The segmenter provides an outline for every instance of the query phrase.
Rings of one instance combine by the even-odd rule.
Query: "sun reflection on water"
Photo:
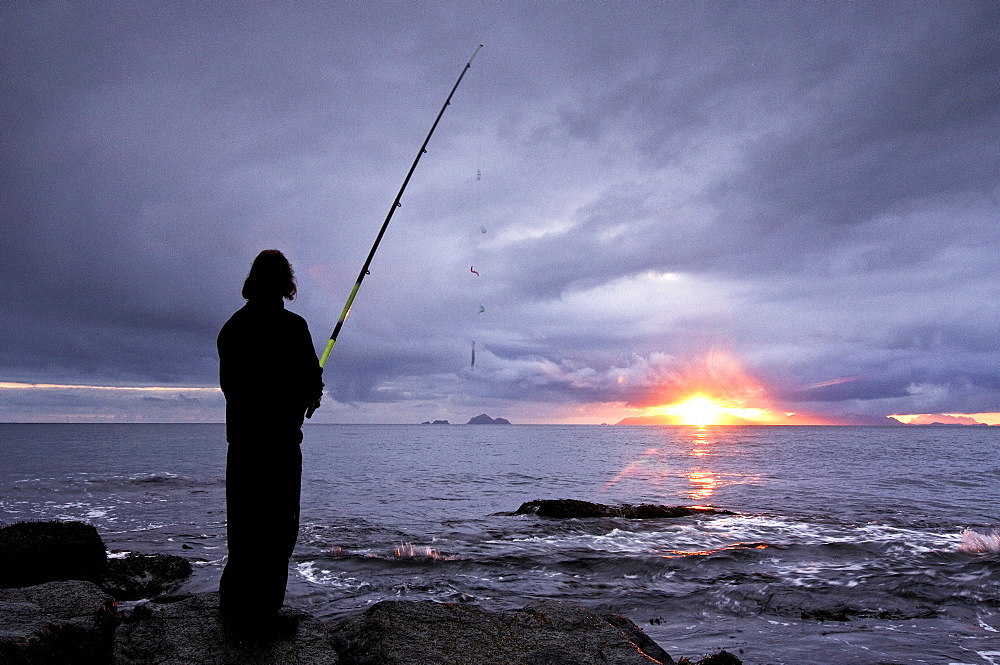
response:
[[[614,492],[626,502],[649,502],[707,508],[719,508],[720,492],[726,487],[753,482],[753,477],[731,467],[732,456],[738,453],[738,440],[732,427],[707,425],[709,426],[669,426],[658,430],[663,434],[634,457],[627,459],[597,491],[598,495]]]
[[[706,427],[698,427],[695,433],[693,442],[694,446],[691,451],[691,455],[700,457],[701,456],[707,456],[709,453],[708,445],[713,442],[708,437],[708,431]]]
[[[700,502],[710,498],[714,493],[719,481],[717,475],[710,471],[691,471],[688,475],[688,480],[692,487],[689,493],[689,497],[694,501]]]
[[[688,472],[687,476],[689,485],[688,496],[692,501],[701,502],[711,497],[719,483],[719,477],[714,471],[698,466]],[[710,455],[710,446],[713,442],[709,435],[708,427],[702,426],[696,429],[692,440],[691,457],[706,458]]]

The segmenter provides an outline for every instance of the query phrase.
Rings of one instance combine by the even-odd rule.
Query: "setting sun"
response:
[[[704,427],[711,425],[756,424],[777,424],[783,420],[765,409],[744,407],[730,400],[717,399],[705,394],[696,394],[675,403],[658,407],[649,412],[647,418],[652,418],[660,424],[668,424]]]
[[[633,409],[636,415],[621,418],[620,425],[678,425],[699,427],[735,425],[823,425],[836,424],[831,420],[789,410],[782,404],[774,404],[768,399],[766,387],[751,375],[734,356],[719,349],[712,349],[702,357],[693,357],[677,362],[677,370],[664,380],[659,390],[652,394],[648,403]]]
[[[716,423],[724,411],[723,406],[703,395],[697,395],[679,403],[665,407],[663,413],[677,417],[680,424],[697,426],[702,427]]]

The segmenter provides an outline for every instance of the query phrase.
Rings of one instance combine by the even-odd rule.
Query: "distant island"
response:
[[[481,414],[469,420],[467,424],[483,424],[510,425],[511,423],[507,419],[499,417],[497,418],[492,418],[485,414]],[[423,425],[448,425],[450,424],[448,420],[435,420],[433,421],[427,421],[420,423]]]
[[[492,418],[485,414],[481,414],[474,417],[466,424],[487,424],[508,425],[512,424],[509,421],[503,418]]]
[[[969,416],[955,416],[947,414],[922,414],[911,419],[907,422],[903,422],[904,425],[933,426],[991,426],[987,423],[982,423]]]

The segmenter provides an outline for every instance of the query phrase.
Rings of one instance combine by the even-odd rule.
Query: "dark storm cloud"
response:
[[[733,272],[751,278],[762,273],[800,271],[813,254],[823,254],[847,232],[841,227],[871,222],[880,215],[903,211],[917,201],[948,195],[982,197],[996,187],[996,129],[1000,116],[1000,43],[997,39],[998,10],[993,4],[939,6],[916,18],[887,5],[875,24],[867,24],[843,10],[824,20],[818,7],[800,12],[794,26],[787,17],[765,27],[752,6],[744,10],[745,26],[731,20],[729,41],[719,46],[717,33],[708,46],[690,40],[664,46],[658,62],[643,76],[612,84],[574,108],[567,108],[543,137],[553,143],[571,138],[593,145],[599,162],[601,143],[620,139],[644,157],[645,182],[632,180],[622,187],[609,186],[600,199],[576,211],[574,227],[534,244],[521,257],[523,274],[549,256],[547,275],[524,286],[543,296],[557,294],[578,279],[600,280],[645,269]],[[702,151],[707,159],[734,162],[705,177],[702,188],[681,202],[664,193],[675,183],[654,173],[680,163],[686,170]],[[699,204],[713,209],[712,220],[687,219],[682,203]],[[959,242],[993,231],[990,224],[962,229]],[[624,218],[629,228],[611,238],[606,231]],[[900,239],[886,237],[883,252],[892,253]],[[712,154],[711,140],[736,154]],[[710,52],[706,59],[688,55],[688,47]],[[898,252],[900,261],[920,260],[908,252]],[[609,171],[615,162],[602,160]]]
[[[993,259],[968,248],[996,242],[995,203],[1000,48],[995,5],[938,8],[915,20],[910,15],[874,25],[823,25],[825,33],[799,33],[795,59],[789,59],[780,34],[770,46],[714,78],[711,85],[690,84],[708,93],[687,95],[687,107],[656,102],[667,97],[654,76],[643,83],[627,82],[632,96],[617,90],[565,116],[566,134],[595,144],[613,132],[613,118],[627,115],[630,129],[653,126],[653,118],[684,118],[641,146],[645,167],[664,167],[704,136],[703,120],[732,142],[737,154],[733,166],[713,175],[689,202],[711,208],[711,218],[688,220],[663,209],[662,180],[624,192],[614,190],[577,211],[571,228],[530,244],[512,273],[530,275],[524,287],[536,297],[547,298],[648,269],[737,277],[760,290],[745,301],[740,317],[753,319],[771,289],[764,281],[776,274],[791,275],[805,295],[799,304],[785,294],[774,303],[773,321],[785,322],[820,307],[843,328],[866,327],[879,333],[854,334],[871,353],[839,359],[839,372],[854,372],[862,365],[889,374],[882,380],[845,384],[838,389],[843,399],[899,398],[921,382],[989,388],[986,378],[996,371],[995,357],[977,358],[977,371],[963,368],[964,345],[995,350],[998,339],[988,320],[995,310],[983,302],[982,286],[995,286]],[[896,305],[934,310],[951,298],[987,315],[941,320],[939,311],[930,313],[931,322],[914,323]],[[941,265],[960,256],[971,264],[941,276]],[[920,370],[892,357],[902,348],[914,355]],[[624,99],[640,99],[644,110],[621,110]],[[923,282],[926,271],[947,280],[934,286]],[[622,232],[608,233],[623,216],[630,221]],[[937,338],[935,349],[921,348],[921,338]],[[548,268],[541,278],[526,268],[544,264]],[[927,370],[929,355],[938,356],[939,368]],[[767,76],[755,75],[747,70],[762,63]],[[843,355],[844,345],[828,345],[828,353]],[[752,324],[743,331],[747,348],[754,334]],[[861,313],[850,303],[868,300]],[[873,303],[872,290],[883,298]]]
[[[10,140],[4,142],[3,211],[5,315],[17,338],[45,346],[36,362],[93,369],[94,364],[111,373],[212,381],[207,365],[180,344],[190,335],[211,354],[215,332],[235,301],[229,296],[247,269],[247,237],[290,222],[278,208],[299,194],[281,180],[292,179],[302,161],[342,149],[344,141],[375,151],[380,144],[367,132],[335,132],[347,103],[341,85],[361,77],[347,41],[326,39],[319,26],[288,10],[293,21],[281,22],[282,10],[262,5],[247,13],[172,3],[124,6],[113,10],[97,4],[39,3],[6,6],[4,112]],[[92,327],[118,331],[110,345]],[[6,345],[9,366],[18,367],[18,350]],[[27,317],[31,330],[13,327]],[[334,62],[338,81],[330,82]]]
[[[318,346],[332,325],[398,185],[461,65],[476,44],[487,43],[436,134],[384,243],[326,374],[331,400],[319,417],[407,421],[414,412],[493,403],[533,413],[531,403],[648,405],[691,384],[691,363],[714,347],[727,349],[779,400],[840,413],[883,413],[905,409],[997,410],[998,193],[996,136],[1000,120],[1000,7],[987,2],[855,4],[647,3],[500,3],[479,7],[456,3],[307,3],[189,4],[9,3],[0,8],[0,115],[5,129],[0,176],[1,380],[212,384],[215,380],[215,333],[240,303],[239,288],[253,255],[268,246],[283,248],[296,266],[301,296],[291,307],[307,316]],[[477,366],[470,367],[471,340],[479,342]]]

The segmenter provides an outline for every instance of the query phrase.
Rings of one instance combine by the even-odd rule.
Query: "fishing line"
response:
[[[369,273],[371,263],[396,209],[400,207],[402,195],[410,180],[422,155],[426,153],[428,143],[458,87],[479,51],[484,46],[480,44],[475,50],[465,65],[440,110],[418,152],[390,208],[344,307],[322,354],[319,361],[320,369],[324,368],[345,321],[348,316],[359,289],[364,279]],[[315,409],[311,405],[306,412],[306,418],[310,418]]]
[[[483,238],[487,232],[486,227],[482,225],[481,204],[482,198],[483,130],[484,114],[483,85],[479,83],[474,86],[474,95],[479,108],[478,116],[479,120],[479,127],[476,139],[475,162],[475,170],[476,180],[474,184],[475,190],[473,235],[476,239],[473,244],[474,261],[478,262],[481,257],[481,250],[483,243]],[[474,370],[476,363],[476,339],[481,331],[480,315],[486,312],[482,303],[484,290],[481,280],[477,279],[474,291],[478,307],[472,342],[470,370]],[[470,272],[475,274],[477,278],[481,276],[473,264],[470,268]],[[486,78],[481,76],[480,80]]]

